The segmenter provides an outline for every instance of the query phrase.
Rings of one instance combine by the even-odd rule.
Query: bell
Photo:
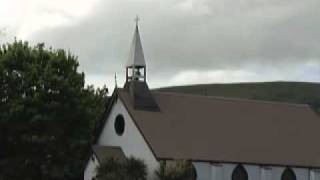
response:
[[[138,70],[135,71],[135,76],[141,76],[141,72]]]

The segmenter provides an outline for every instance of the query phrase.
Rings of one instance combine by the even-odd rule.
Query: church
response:
[[[195,168],[195,180],[320,180],[320,118],[308,105],[283,103],[219,97],[213,97],[152,91],[148,88],[146,65],[138,25],[136,25],[128,61],[125,68],[126,76],[126,81],[123,88],[115,88],[106,111],[106,116],[101,122],[91,154],[84,171],[84,180],[90,180],[95,179],[96,169],[100,164],[112,157],[124,158],[132,156],[144,161],[147,167],[148,180],[157,180],[156,171],[161,161],[189,160]]]

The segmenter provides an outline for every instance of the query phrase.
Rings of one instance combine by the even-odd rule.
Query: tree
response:
[[[0,153],[0,179],[80,179],[82,176],[82,172],[89,146],[92,140],[92,136],[95,123],[102,117],[107,99],[107,89],[105,88],[95,90],[92,86],[85,86],[84,73],[79,73],[78,68],[79,64],[76,57],[69,52],[68,53],[61,49],[53,50],[52,48],[46,49],[43,43],[35,46],[31,46],[26,42],[19,41],[15,40],[13,43],[4,45],[0,48]]]
[[[98,167],[97,172],[97,176],[95,177],[99,180],[146,180],[147,173],[146,170],[146,166],[143,161],[132,157],[131,157],[124,161],[121,161],[117,159],[112,158],[108,159],[102,164]]]

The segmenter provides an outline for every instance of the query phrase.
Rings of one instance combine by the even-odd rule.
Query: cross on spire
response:
[[[114,76],[115,80],[115,88],[117,88],[117,76],[116,72]]]
[[[135,19],[133,20],[135,21],[137,26],[138,26],[138,23],[140,19],[138,15],[137,15]]]

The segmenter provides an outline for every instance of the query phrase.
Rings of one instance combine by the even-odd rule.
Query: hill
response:
[[[298,82],[260,82],[256,83],[241,83],[219,84],[200,84],[196,85],[180,86],[168,87],[156,89],[157,91],[168,92],[172,92],[192,94],[202,95],[209,96],[217,96],[248,99],[272,101],[293,103],[304,104],[308,104],[319,112],[320,110],[320,83]]]

